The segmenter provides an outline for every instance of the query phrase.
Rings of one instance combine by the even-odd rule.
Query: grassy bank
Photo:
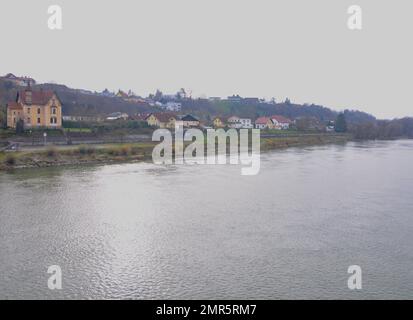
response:
[[[284,148],[293,147],[308,146],[329,144],[338,143],[344,143],[352,140],[352,136],[348,134],[315,134],[313,135],[306,135],[286,137],[279,138],[277,137],[265,138],[261,138],[261,151]]]
[[[34,151],[4,152],[0,153],[0,170],[5,170],[21,168],[31,168],[70,165],[74,165],[91,164],[141,161],[151,159],[152,154],[152,150],[155,144],[151,143],[138,143],[134,144],[123,144],[95,146],[93,145],[83,145],[75,147],[49,147],[46,149]]]
[[[138,142],[140,143],[122,144],[88,145],[72,146],[53,146],[36,150],[13,152],[0,152],[0,170],[6,170],[22,168],[31,168],[70,165],[129,162],[151,160],[153,147],[158,143],[155,142]],[[307,135],[287,137],[277,137],[261,138],[261,150],[264,151],[283,148],[348,142],[352,137],[349,135],[338,135],[321,134],[317,135]]]

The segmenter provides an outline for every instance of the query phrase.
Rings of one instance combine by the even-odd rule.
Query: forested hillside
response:
[[[336,119],[338,112],[323,106],[312,104],[310,105],[306,104],[302,105],[292,103],[288,101],[274,104],[270,103],[259,103],[233,102],[226,100],[214,101],[210,101],[206,99],[181,99],[182,107],[182,113],[191,113],[199,117],[204,120],[210,120],[215,116],[220,116],[224,117],[234,115],[255,119],[260,116],[265,116],[277,114],[293,119],[301,117],[314,117],[323,122]],[[130,115],[138,113],[161,111],[160,107],[153,107],[146,103],[129,102],[117,97],[109,97],[79,89],[72,89],[64,85],[54,84],[43,84],[33,86],[34,90],[42,88],[46,90],[54,90],[62,101],[64,115],[80,115],[89,116],[98,115],[103,116],[115,112],[124,112]],[[19,87],[10,82],[0,79],[0,105],[5,106],[7,102],[15,99],[18,90],[24,89],[24,87]],[[359,111],[345,110],[347,122],[356,124],[375,120],[374,116]]]

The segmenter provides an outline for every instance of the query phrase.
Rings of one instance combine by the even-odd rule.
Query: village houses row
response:
[[[62,128],[62,120],[67,121],[81,121],[88,122],[101,121],[132,120],[146,122],[150,127],[168,128],[185,127],[183,128],[198,127],[203,127],[207,128],[197,117],[190,114],[180,115],[170,112],[163,112],[140,114],[131,117],[127,114],[118,112],[109,115],[104,118],[99,117],[81,116],[62,116],[62,104],[56,94],[52,91],[41,90],[37,91],[32,90],[29,83],[26,89],[18,92],[15,100],[7,104],[7,123],[8,127],[15,128],[20,120],[26,129],[31,128]],[[211,125],[216,128],[223,128],[225,127],[239,129],[244,128],[248,129],[252,128],[265,129],[288,129],[292,123],[288,118],[278,115],[267,117],[260,117],[253,122],[251,118],[244,118],[236,116],[232,116],[228,118],[220,117],[213,118]]]
[[[276,115],[268,117],[260,117],[253,122],[251,118],[244,118],[236,116],[232,116],[228,118],[220,117],[215,117],[212,122],[212,126],[215,128],[225,128],[225,127],[237,129],[250,129],[254,128],[261,129],[272,129],[285,130],[290,128],[292,121],[280,115]],[[193,127],[199,127],[210,128],[202,124],[197,117],[189,114],[182,116],[164,112],[162,113],[136,114],[132,119],[142,121],[146,121],[149,126],[164,128],[171,128],[182,127],[186,128]]]

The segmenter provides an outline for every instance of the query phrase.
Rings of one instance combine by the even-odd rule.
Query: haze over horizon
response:
[[[159,89],[165,93],[174,93],[182,87],[192,91],[193,96],[226,96],[237,94],[246,97],[275,98],[278,103],[287,97],[296,103],[315,103],[337,110],[354,109],[370,113],[379,118],[413,116],[410,98],[409,81],[413,70],[412,45],[408,40],[413,23],[410,17],[413,7],[413,2],[401,0],[394,1],[390,4],[369,2],[365,0],[332,2],[325,0],[304,1],[290,0],[271,1],[219,0],[149,0],[87,1],[71,0],[40,1],[17,0],[0,6],[0,28],[7,31],[2,34],[4,48],[1,55],[0,76],[10,72],[20,76],[30,76],[41,82],[54,82],[72,87],[95,91],[110,90],[132,90],[140,95],[146,95]],[[354,3],[363,8],[363,31],[351,31],[347,29],[347,8]],[[47,28],[47,7],[52,4],[61,5],[63,12],[63,30],[52,31]]]

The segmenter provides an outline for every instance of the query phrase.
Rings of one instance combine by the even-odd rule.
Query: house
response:
[[[237,116],[232,116],[227,119],[228,127],[233,128],[239,128],[240,126],[240,118]]]
[[[19,86],[25,86],[32,85],[36,84],[36,82],[33,78],[27,77],[18,77],[11,73],[8,73],[8,74],[2,77],[1,78],[7,81],[13,82],[15,84]]]
[[[280,115],[274,115],[270,117],[273,124],[272,127],[275,129],[284,130],[289,129],[290,125],[291,125],[292,121]]]
[[[219,117],[215,117],[213,120],[213,126],[216,128],[221,128],[225,127],[225,125],[221,118]]]
[[[208,100],[212,102],[217,102],[221,100],[221,97],[209,97]]]
[[[248,129],[253,128],[252,120],[248,118],[240,118],[239,120],[240,124],[240,128]]]
[[[179,116],[176,122],[177,127],[178,126],[181,126],[185,128],[197,127],[201,124],[200,123],[199,119],[192,115],[188,114],[187,115]]]
[[[181,111],[182,105],[181,103],[170,101],[169,101],[164,105],[164,109],[168,111],[178,112]]]
[[[123,91],[119,89],[116,95],[116,97],[124,99],[128,98],[128,94]]]
[[[109,114],[106,118],[106,120],[110,121],[119,120],[127,120],[129,118],[128,114],[119,112]]]
[[[69,115],[65,115],[61,117],[63,121],[83,122],[99,122],[103,121],[103,118],[99,116],[83,116]]]
[[[17,123],[21,120],[23,121],[24,128],[61,128],[62,124],[62,106],[60,101],[56,94],[52,91],[46,91],[42,90],[38,91],[33,91],[30,86],[30,81],[28,87],[24,90],[18,92],[15,101],[8,103],[7,108],[7,126],[11,128],[16,128]]]
[[[260,129],[266,129],[271,128],[273,124],[271,119],[268,117],[260,117],[255,120],[255,128]]]
[[[169,113],[151,113],[146,119],[147,122],[149,126],[157,127],[162,128],[175,128],[175,122],[177,121],[177,117],[175,114]]]
[[[140,121],[145,121],[146,123],[148,116],[149,118],[150,113],[138,113],[130,117],[131,120]]]
[[[229,128],[241,129],[239,128],[244,128],[248,129],[249,128],[253,128],[252,122],[251,119],[247,118],[240,118],[236,116],[232,116],[227,120]]]

